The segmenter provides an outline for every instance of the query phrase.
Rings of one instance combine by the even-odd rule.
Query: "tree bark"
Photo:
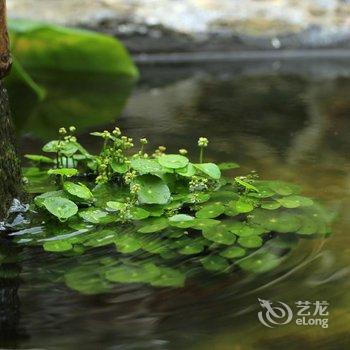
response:
[[[19,196],[21,179],[19,158],[18,160],[15,144],[14,133],[12,126],[8,97],[7,92],[1,80],[9,71],[11,65],[11,61],[6,20],[6,0],[0,0],[0,221],[6,214],[8,208],[14,198]]]
[[[7,29],[6,8],[6,0],[0,0],[0,79],[1,79],[7,74],[9,70],[11,65],[11,61],[9,41],[8,33]]]

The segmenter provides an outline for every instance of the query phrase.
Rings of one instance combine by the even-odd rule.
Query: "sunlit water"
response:
[[[141,67],[141,77],[117,122],[127,133],[136,138],[146,136],[156,145],[166,144],[171,151],[186,147],[195,157],[197,137],[206,135],[210,141],[208,158],[215,160],[236,161],[242,165],[237,174],[256,170],[262,179],[282,179],[303,185],[304,193],[317,199],[336,214],[332,235],[327,239],[305,240],[292,251],[278,268],[261,275],[237,274],[221,278],[208,274],[188,282],[183,289],[161,289],[139,285],[120,285],[108,293],[94,296],[85,296],[69,289],[57,278],[70,262],[53,254],[43,254],[40,249],[24,249],[18,252],[20,258],[16,268],[21,269],[20,280],[13,284],[2,288],[3,294],[10,289],[13,299],[13,323],[4,334],[2,347],[57,349],[190,349],[335,349],[344,349],[350,346],[349,326],[350,318],[349,268],[350,239],[348,233],[350,222],[348,215],[350,182],[350,123],[349,119],[350,65],[327,62],[321,67],[312,62],[297,61],[284,64],[273,62],[251,64],[163,65]],[[329,301],[329,327],[298,325],[293,322],[268,329],[258,321],[259,304],[258,298],[285,302],[295,310],[295,301]],[[81,141],[95,150],[99,145],[88,140],[87,133],[99,127],[103,129],[116,123],[98,120],[99,113],[117,119],[121,103],[111,92],[111,99],[104,109],[86,110],[91,115],[97,115],[93,121],[85,119],[84,108],[77,108],[70,95],[60,94],[60,105],[65,113],[61,122],[82,126]],[[40,118],[34,119],[41,105],[37,105],[31,114],[32,122],[21,123],[17,115],[16,122],[21,136],[20,146],[23,153],[36,152],[45,138],[52,135],[54,122],[45,113],[49,108],[41,110]],[[97,95],[100,91],[91,80],[88,86],[82,84],[80,93],[93,90]],[[100,253],[107,256],[111,252],[107,249]],[[75,117],[70,120],[69,107]],[[16,98],[16,90],[10,94]]]

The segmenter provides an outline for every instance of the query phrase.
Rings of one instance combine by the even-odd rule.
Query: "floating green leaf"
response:
[[[39,207],[43,207],[45,199],[53,197],[67,198],[67,196],[65,192],[61,190],[57,191],[51,191],[47,192],[35,197],[34,199],[34,203]]]
[[[168,220],[165,218],[149,218],[151,219],[147,219],[142,222],[143,226],[137,230],[139,231],[137,232],[144,233],[151,233],[160,231],[168,227],[169,225]]]
[[[301,225],[301,221],[298,216],[288,212],[276,210],[272,211],[257,209],[250,217],[250,221],[253,223],[258,224],[262,226],[268,230],[278,232],[284,233],[291,232],[297,232]]]
[[[179,251],[180,254],[186,255],[190,255],[197,254],[203,251],[204,247],[203,245],[195,241],[194,242],[190,242],[182,247]]]
[[[161,179],[156,176],[152,175],[144,175],[137,177],[135,182],[141,186],[140,190],[138,193],[138,199],[141,204],[166,204],[170,199],[171,194],[168,186]]]
[[[262,238],[260,236],[256,235],[250,235],[248,236],[239,237],[238,239],[238,242],[242,247],[247,248],[257,248],[261,246],[262,246],[263,242]]]
[[[256,235],[260,235],[266,232],[267,230],[263,227],[260,225],[256,224],[252,224],[242,221],[237,221],[232,223],[231,223],[229,227],[230,231],[241,237],[246,236]]]
[[[265,201],[261,204],[261,208],[270,210],[274,210],[279,208],[281,207],[281,203],[278,201],[271,200],[269,201]]]
[[[253,211],[254,207],[254,206],[250,201],[245,198],[239,198],[241,199],[231,201],[229,202],[228,207],[230,209],[234,211],[232,212],[243,213],[247,213]]]
[[[155,278],[151,281],[151,285],[158,287],[183,287],[185,283],[185,274],[180,271],[171,268],[165,267],[161,267],[160,270],[160,275]]]
[[[282,181],[270,181],[269,180],[268,185],[272,190],[281,195],[286,196],[294,194],[299,192],[299,186]]]
[[[105,224],[110,223],[114,221],[116,221],[116,217],[100,209],[96,208],[90,208],[79,212],[79,216],[85,220],[85,221],[96,224]]]
[[[56,169],[52,169],[48,170],[48,174],[51,175],[58,175],[63,176],[70,177],[74,176],[78,174],[78,170],[73,168],[60,168]]]
[[[197,218],[191,222],[191,227],[195,229],[200,230],[220,224],[220,222],[219,220],[209,219],[201,219]]]
[[[131,160],[131,167],[135,170],[142,175],[147,174],[161,173],[162,169],[161,165],[156,161],[157,160],[151,159],[137,158]]]
[[[312,199],[305,197],[297,195],[290,195],[276,200],[284,207],[287,208],[296,208],[302,206],[311,206],[314,204],[313,203]]]
[[[203,236],[207,239],[214,242],[222,244],[229,245],[233,244],[236,240],[236,236],[228,230],[228,227],[224,224],[220,224],[213,227],[204,228],[202,231]]]
[[[91,192],[87,186],[81,183],[75,184],[77,183],[70,182],[68,181],[64,183],[64,189],[70,194],[81,199],[90,200],[94,197],[93,196]]]
[[[169,222],[171,226],[174,226],[180,228],[187,228],[191,227],[192,223],[193,223],[194,217],[191,216],[186,214],[177,214],[169,218]]]
[[[234,259],[242,257],[246,255],[246,250],[238,246],[232,246],[227,248],[220,253],[220,255],[228,259]]]
[[[150,216],[150,212],[144,209],[138,207],[134,207],[130,209],[131,215],[131,216],[133,220],[142,220],[148,218]]]
[[[200,219],[206,219],[215,218],[219,216],[225,212],[225,206],[224,206],[220,204],[210,204],[203,207],[203,208],[196,212],[196,217]]]
[[[219,180],[221,177],[221,172],[219,168],[216,164],[212,163],[203,163],[201,164],[194,164],[195,167],[210,177],[216,180]]]
[[[172,169],[178,169],[183,168],[187,166],[189,162],[188,158],[184,156],[175,154],[166,154],[168,155],[163,155],[158,158],[159,164],[164,167]]]
[[[78,212],[78,208],[76,204],[70,200],[65,198],[59,197],[48,197],[50,198],[46,198],[43,202],[43,205],[48,211],[59,219],[63,221],[73,216]]]

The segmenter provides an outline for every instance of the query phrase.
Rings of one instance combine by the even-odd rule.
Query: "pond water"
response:
[[[81,294],[68,288],[59,277],[71,261],[54,254],[45,254],[39,249],[19,249],[9,245],[5,254],[19,257],[11,268],[20,270],[20,278],[1,281],[3,331],[0,340],[3,348],[75,349],[79,346],[89,349],[267,349],[345,349],[350,347],[350,294],[349,290],[350,258],[349,213],[350,205],[350,99],[350,65],[341,60],[307,61],[266,61],[260,62],[220,62],[146,65],[140,66],[141,76],[128,99],[127,94],[132,85],[129,81],[125,90],[123,80],[109,83],[101,78],[81,79],[66,83],[61,76],[59,84],[52,84],[52,91],[46,104],[28,97],[18,108],[18,99],[26,96],[19,87],[9,87],[21,153],[35,153],[60,124],[75,124],[81,132],[80,137],[83,144],[95,150],[100,146],[87,137],[88,132],[118,125],[134,138],[147,137],[156,145],[166,144],[172,152],[183,147],[194,152],[197,138],[204,135],[211,141],[207,156],[214,161],[236,161],[242,166],[235,174],[245,174],[255,169],[262,179],[280,179],[301,184],[304,194],[311,196],[335,213],[331,236],[326,239],[315,239],[302,241],[277,268],[262,274],[237,274],[220,278],[208,273],[186,284],[184,288],[162,289],[137,284],[116,286],[110,292],[91,296]],[[288,304],[296,314],[296,301],[328,301],[329,327],[295,324],[295,318],[287,324],[267,328],[258,321],[259,298]],[[107,256],[111,253],[106,249],[98,253]],[[87,262],[93,272],[95,264]],[[52,110],[60,112],[50,116]],[[91,261],[98,256],[88,256]]]

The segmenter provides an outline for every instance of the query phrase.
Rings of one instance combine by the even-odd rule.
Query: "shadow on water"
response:
[[[7,85],[11,102],[13,118],[16,129],[20,134],[33,134],[42,140],[47,140],[56,136],[56,130],[63,125],[73,124],[82,131],[90,127],[96,127],[115,119],[120,115],[135,83],[134,79],[123,75],[83,74],[68,73],[40,72],[40,74],[31,73],[33,78],[45,91],[45,95],[42,99],[30,88],[17,80],[9,80]]]
[[[74,349],[83,344],[86,349],[104,348],[109,349],[272,349],[276,348],[341,349],[349,346],[349,242],[349,212],[350,126],[349,118],[350,66],[327,61],[322,65],[292,61],[287,63],[273,62],[249,64],[235,63],[161,65],[141,67],[141,78],[117,123],[135,138],[147,136],[155,145],[166,144],[172,152],[183,146],[193,155],[196,151],[196,138],[206,135],[210,141],[209,158],[217,160],[237,160],[241,165],[242,174],[255,168],[263,179],[281,179],[298,183],[303,186],[305,193],[321,201],[337,214],[331,237],[326,240],[306,240],[289,254],[279,267],[263,274],[236,274],[223,279],[207,274],[197,278],[181,289],[159,289],[143,285],[118,285],[108,293],[90,296],[80,294],[66,287],[63,278],[69,266],[75,266],[74,258],[44,253],[38,249],[25,249],[17,255],[21,269],[18,293],[21,300],[21,324],[29,338],[21,341],[21,346],[54,349]],[[82,143],[94,149],[100,146],[96,143],[86,144],[88,131],[113,125],[127,99],[123,81],[111,84],[96,78],[96,86],[73,77],[69,82],[46,79],[48,99],[40,102],[28,98],[25,107],[15,102],[26,96],[19,87],[9,87],[15,109],[15,119],[23,153],[34,152],[39,139],[47,139],[62,125],[75,124],[81,131]],[[328,300],[330,304],[329,328],[298,326],[294,322],[268,330],[257,321],[257,313],[260,309],[256,298],[287,302],[290,306],[299,300]],[[86,259],[89,270],[94,271],[97,255],[92,252]],[[102,252],[102,257],[114,256],[107,250]]]

